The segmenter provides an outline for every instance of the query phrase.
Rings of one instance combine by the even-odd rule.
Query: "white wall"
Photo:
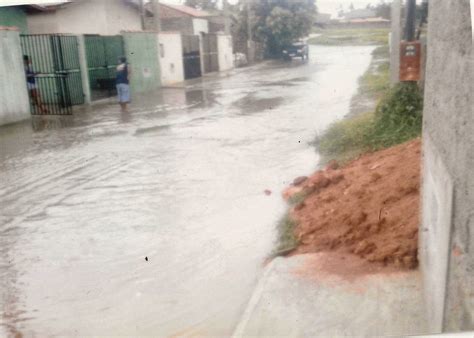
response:
[[[22,59],[22,55],[19,35],[19,31],[5,30],[0,30],[0,74],[2,74],[0,77],[0,125],[16,122],[30,118],[30,109],[24,68]]]
[[[27,20],[28,32],[31,34],[38,34],[55,33],[59,33],[58,21],[57,23],[56,13],[44,13],[32,15],[27,15]]]
[[[195,35],[199,35],[201,33],[209,33],[209,25],[207,20],[203,19],[193,19],[193,30]]]
[[[57,33],[86,34],[117,35],[124,30],[133,31],[137,31],[141,30],[141,23],[139,13],[136,9],[117,0],[81,0],[67,5],[53,13],[44,13],[28,15],[27,19],[29,32],[32,34]]]
[[[233,61],[233,54],[232,37],[229,35],[218,35],[217,37],[218,49],[218,53],[219,71],[225,71],[234,68]]]
[[[161,76],[162,84],[166,86],[184,81],[184,71],[182,49],[182,41],[180,33],[160,33],[158,37],[159,47],[159,57],[161,69]]]
[[[107,35],[115,35],[120,34],[120,32],[124,30],[135,31],[142,31],[140,16],[138,10],[128,5],[124,5],[122,1],[112,0],[106,0],[107,2],[106,8],[107,18]]]

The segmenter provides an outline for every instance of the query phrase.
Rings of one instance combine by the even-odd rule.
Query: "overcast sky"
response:
[[[353,3],[355,8],[365,8],[369,3],[376,4],[381,0],[316,0],[316,3],[321,13],[326,13],[337,14],[339,8],[341,4],[345,10]],[[56,1],[54,0],[0,0],[0,6],[5,6],[18,4],[33,3],[46,3]],[[160,0],[161,2],[166,3],[182,4],[186,0]],[[229,2],[234,3],[239,0],[228,0]],[[58,1],[67,1],[65,0],[55,0]],[[386,2],[390,2],[390,0],[386,0]]]
[[[369,3],[376,4],[381,0],[315,0],[320,13],[326,13],[337,14],[338,9],[341,4],[345,10],[353,3],[355,8],[365,8]],[[184,3],[184,0],[159,0],[165,3],[173,3],[175,4]],[[234,0],[229,0],[229,2],[237,2]],[[390,2],[390,0],[386,0],[386,2]]]

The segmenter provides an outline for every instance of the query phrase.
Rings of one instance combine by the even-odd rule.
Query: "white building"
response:
[[[125,0],[81,0],[56,5],[42,6],[37,6],[37,10],[29,13],[27,17],[28,30],[30,34],[49,34],[54,33],[89,34],[112,35],[116,35],[125,30],[130,31],[137,31],[142,30],[140,14],[137,6],[134,2]]]
[[[232,36],[222,34],[218,34],[217,38],[218,46],[218,57],[219,71],[226,71],[234,68],[233,45],[232,40]]]
[[[183,55],[182,38],[180,32],[163,32],[158,35],[159,47],[159,57],[161,68],[161,77],[162,85],[167,86],[176,84],[185,80],[183,62]]]

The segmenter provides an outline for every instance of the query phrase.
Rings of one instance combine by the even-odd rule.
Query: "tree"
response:
[[[381,0],[375,7],[375,12],[378,17],[382,17],[382,18],[390,20],[391,18],[391,4],[387,3],[383,0]]]
[[[344,15],[344,10],[342,5],[339,5],[338,10],[338,17],[343,17]]]
[[[352,2],[349,7],[350,12],[351,11],[354,11],[355,9],[354,5]]]
[[[205,10],[216,10],[217,8],[217,4],[218,0],[186,0],[184,5],[198,9]]]
[[[283,47],[298,39],[307,35],[310,31],[314,22],[316,11],[314,0],[260,0],[253,3],[252,10],[253,8],[255,20],[253,24],[254,40],[264,43],[267,57],[275,57],[279,56]]]

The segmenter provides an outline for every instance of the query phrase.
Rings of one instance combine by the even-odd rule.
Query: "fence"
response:
[[[85,35],[85,45],[90,87],[92,94],[92,100],[107,96],[111,96],[116,93],[115,86],[115,69],[118,63],[118,58],[125,55],[124,44],[122,36],[111,36]]]
[[[28,87],[30,95],[31,107],[32,114],[41,114],[66,115],[72,113],[71,105],[76,105],[84,103],[84,97],[80,69],[77,37],[66,35],[21,35],[21,45],[23,53],[29,63],[29,76]]]
[[[204,73],[214,72],[219,70],[218,51],[218,43],[216,34],[206,34],[202,36],[203,42],[203,59]]]
[[[202,74],[201,66],[200,49],[200,45],[199,36],[193,35],[182,35],[183,53],[183,58],[185,79],[190,79],[200,77]]]

